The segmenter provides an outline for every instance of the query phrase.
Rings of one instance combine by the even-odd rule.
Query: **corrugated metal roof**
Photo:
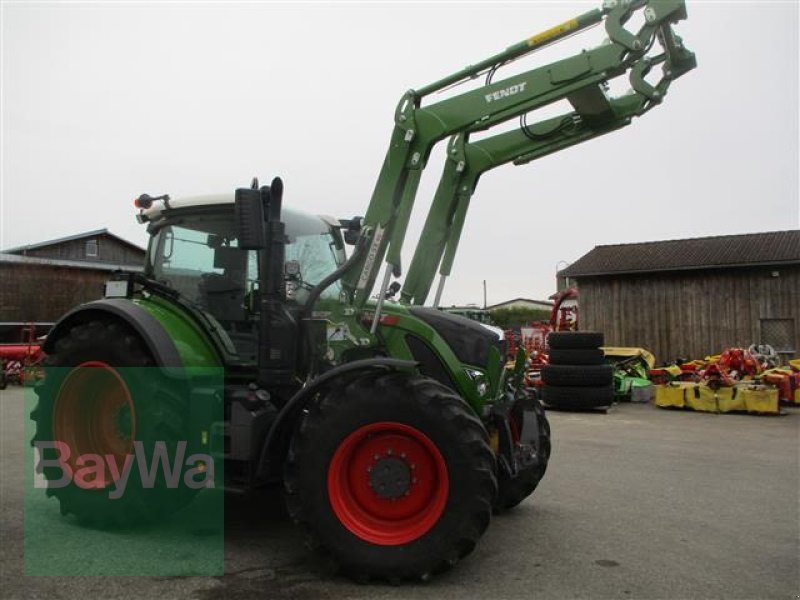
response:
[[[598,246],[566,268],[559,272],[559,276],[574,277],[649,272],[796,264],[800,264],[800,229],[750,234],[732,235],[651,242]]]
[[[110,271],[111,272],[119,270],[135,272],[143,272],[143,267],[139,265],[130,265],[122,264],[116,265],[107,263],[41,258],[24,256],[2,252],[0,255],[0,264],[24,264],[54,266],[70,268]]]
[[[145,253],[145,249],[117,235],[112,233],[106,228],[102,228],[68,236],[27,245],[20,246],[3,250],[2,253],[18,253],[41,248],[66,242],[86,238],[96,237],[102,235],[107,235],[125,244]]]

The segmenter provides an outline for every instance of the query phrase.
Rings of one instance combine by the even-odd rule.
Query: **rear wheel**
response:
[[[138,336],[119,322],[93,321],[75,326],[57,341],[55,351],[46,358],[44,380],[37,384],[38,404],[31,414],[37,429],[31,444],[39,446],[42,473],[48,481],[47,495],[59,499],[62,514],[72,513],[84,524],[96,526],[130,526],[149,522],[170,514],[190,501],[197,491],[184,485],[179,477],[176,485],[168,485],[162,468],[158,470],[151,484],[142,485],[139,460],[144,457],[146,470],[151,473],[156,442],[163,442],[166,459],[171,467],[184,467],[175,460],[177,443],[189,439],[185,430],[186,404],[179,392],[157,376],[155,364]],[[111,497],[112,493],[123,488],[118,482],[126,466],[126,460],[132,464],[124,491]],[[78,477],[78,472],[88,464],[100,465],[91,475]],[[73,477],[64,485],[65,466],[71,471]],[[53,466],[68,452],[64,466]],[[64,445],[67,449],[50,447],[54,441]],[[142,444],[138,454],[133,445],[137,441]],[[88,457],[102,457],[102,464]]]
[[[287,463],[285,482],[288,508],[294,520],[307,528],[314,545],[332,556],[344,572],[359,579],[378,578],[390,581],[425,578],[451,566],[471,551],[488,525],[496,489],[495,461],[485,428],[467,404],[450,389],[429,378],[400,372],[360,378],[328,392],[305,416],[293,437]]]

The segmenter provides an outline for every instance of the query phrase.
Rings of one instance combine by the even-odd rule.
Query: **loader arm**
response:
[[[480,178],[486,171],[511,162],[520,165],[606,134],[626,126],[647,108],[646,96],[633,92],[618,98],[608,99],[603,111],[604,117],[584,118],[576,111],[475,142],[466,142],[466,134],[458,134],[450,138],[444,170],[402,288],[401,301],[408,304],[423,305],[427,299],[438,265],[440,278],[433,305],[438,306],[446,279],[450,274],[470,201]]]
[[[400,101],[395,114],[395,125],[387,152],[366,213],[362,232],[369,249],[343,277],[343,287],[350,303],[360,308],[370,297],[381,263],[387,263],[373,322],[373,332],[378,321],[382,302],[391,277],[401,275],[400,255],[421,175],[434,144],[448,136],[483,130],[558,100],[568,98],[583,99],[587,116],[603,109],[593,105],[606,81],[630,72],[635,90],[638,85],[649,106],[660,102],[663,93],[657,87],[632,79],[650,69],[646,54],[657,39],[664,51],[658,59],[667,78],[674,79],[695,66],[694,55],[683,47],[680,39],[672,33],[671,25],[687,17],[683,0],[606,0],[602,8],[593,10],[512,46],[505,51],[420,89],[407,92]],[[423,107],[422,100],[427,96],[496,69],[531,52],[585,29],[603,21],[610,42],[558,61]],[[645,23],[636,34],[623,27],[634,12],[644,11]]]

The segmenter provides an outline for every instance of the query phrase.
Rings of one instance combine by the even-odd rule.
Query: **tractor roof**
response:
[[[233,205],[235,197],[233,193],[219,193],[193,196],[181,197],[169,200],[166,207],[163,202],[155,202],[151,208],[141,211],[146,220],[156,220],[161,214],[165,208],[172,210],[219,205]],[[339,221],[330,216],[324,215],[316,215],[294,208],[283,206],[281,211],[285,214],[290,214],[296,218],[308,217],[320,219],[329,225],[339,227]]]

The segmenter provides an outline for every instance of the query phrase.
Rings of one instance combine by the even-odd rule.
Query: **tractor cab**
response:
[[[141,211],[140,220],[148,222],[150,236],[145,267],[145,276],[174,291],[180,300],[199,311],[217,327],[228,355],[234,354],[238,362],[256,364],[257,357],[261,286],[258,265],[258,253],[266,250],[250,250],[241,248],[238,238],[233,194],[178,199]],[[287,307],[290,312],[300,312],[305,305],[314,286],[338,268],[345,260],[344,244],[336,221],[287,208],[282,211],[281,218],[285,225],[285,256],[283,274]],[[338,298],[340,287],[338,281],[323,291],[322,300]]]

